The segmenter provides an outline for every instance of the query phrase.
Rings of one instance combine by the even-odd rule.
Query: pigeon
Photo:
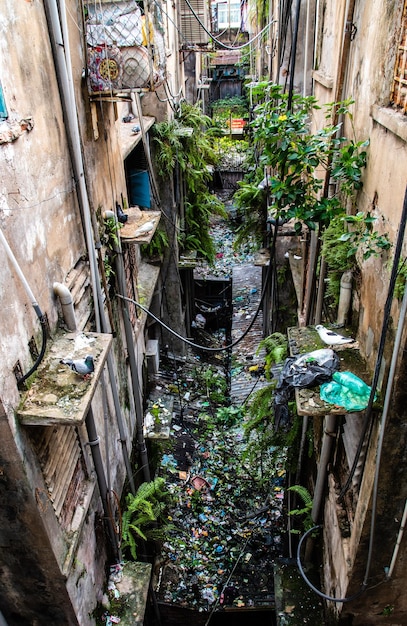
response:
[[[119,203],[116,203],[117,218],[120,223],[124,223],[127,222],[128,218],[128,215],[124,213]]]
[[[59,362],[70,367],[73,372],[85,379],[89,377],[94,370],[94,361],[93,356],[88,355],[83,359],[74,360],[70,359],[61,359]]]
[[[340,345],[351,343],[355,341],[353,338],[346,337],[339,334],[331,330],[329,330],[322,325],[316,325],[315,328],[319,335],[319,336],[324,343],[329,346]]]
[[[148,221],[141,226],[137,229],[136,230],[134,234],[134,237],[139,237],[143,235],[146,235],[152,231],[154,227],[154,222],[152,221]]]

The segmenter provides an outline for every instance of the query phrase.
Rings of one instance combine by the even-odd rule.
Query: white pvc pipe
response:
[[[6,250],[7,255],[23,285],[30,300],[34,308],[38,308],[38,304],[30,287],[10,247],[1,229],[0,230],[0,238]]]
[[[53,284],[53,288],[55,295],[59,297],[60,302],[63,316],[65,323],[69,330],[73,331],[77,328],[74,309],[73,301],[72,296],[70,290],[66,286],[61,283],[56,282]]]
[[[337,324],[340,326],[345,325],[348,318],[348,315],[351,303],[352,289],[352,284],[353,274],[351,270],[349,270],[342,275],[340,283],[340,291],[338,309],[337,320]]]
[[[69,130],[68,135],[71,141],[73,165],[82,209],[85,228],[85,235],[88,252],[95,317],[97,332],[100,332],[99,303],[96,285],[99,278],[95,256],[95,247],[92,230],[88,195],[82,157],[79,127],[75,102],[72,72],[69,62],[70,58],[69,39],[65,19],[66,11],[64,2],[61,0],[60,4],[62,25],[66,28],[64,37],[61,29],[60,16],[57,6],[56,0],[46,0],[53,35],[58,75],[61,86],[61,98],[64,108],[64,112]]]
[[[406,500],[403,514],[401,523],[393,553],[390,565],[388,570],[386,574],[387,580],[391,577],[394,569],[398,554],[399,549],[403,536],[407,519],[407,500]]]

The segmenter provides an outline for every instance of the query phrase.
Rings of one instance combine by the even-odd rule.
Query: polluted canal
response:
[[[276,564],[280,563],[278,581],[287,570],[280,565],[286,562],[288,539],[286,515],[284,509],[286,448],[262,447],[247,408],[254,393],[271,384],[264,372],[264,352],[261,348],[262,332],[261,292],[262,268],[256,267],[250,254],[236,255],[232,247],[233,237],[227,225],[220,222],[213,225],[213,236],[218,245],[217,266],[209,270],[204,265],[196,270],[196,280],[206,280],[213,271],[219,279],[231,280],[230,327],[207,323],[204,312],[196,317],[194,341],[198,347],[188,350],[187,356],[179,358],[169,352],[161,356],[159,371],[150,380],[149,399],[146,414],[146,439],[156,466],[155,477],[163,478],[171,499],[166,511],[159,552],[154,555],[152,585],[155,607],[148,612],[148,624],[167,626],[187,624],[202,625],[234,625],[254,623],[258,626],[293,622],[289,619],[295,605],[298,613],[305,604],[305,597],[291,603],[287,614],[284,599],[275,589]],[[306,608],[301,624],[318,624]],[[205,350],[209,346],[224,346],[223,350]],[[285,573],[286,581],[296,577]]]

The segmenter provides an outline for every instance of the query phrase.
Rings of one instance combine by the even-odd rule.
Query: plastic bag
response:
[[[349,412],[355,412],[363,410],[367,407],[370,398],[371,388],[361,379],[351,372],[346,371],[344,372],[337,372],[332,375],[333,381],[322,384],[320,390],[320,395],[321,399],[328,403],[343,407]]]
[[[340,360],[337,354],[331,349],[321,349],[304,354],[297,357],[290,357],[286,359],[280,374],[276,388],[274,402],[274,425],[276,430],[281,426],[287,427],[289,422],[288,403],[292,395],[294,388],[310,388],[320,384],[331,379],[333,374],[339,369]]]

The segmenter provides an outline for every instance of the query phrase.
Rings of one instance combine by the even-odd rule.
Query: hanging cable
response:
[[[206,27],[203,23],[200,18],[196,13],[189,0],[185,0],[185,1],[191,12],[201,27],[212,40],[221,47],[228,50],[240,50],[245,48],[253,42],[257,40],[265,31],[271,27],[275,20],[273,20],[269,23],[257,34],[251,39],[244,44],[237,46],[229,46],[225,44],[216,38]]]
[[[301,3],[301,0],[297,0],[295,19],[295,24],[292,44],[291,49],[291,61],[290,70],[289,89],[288,96],[287,107],[291,112],[294,87],[294,79],[296,58],[299,23]]]
[[[365,592],[367,588],[363,583],[361,588],[358,592],[347,598],[336,598],[328,595],[324,593],[315,586],[309,579],[306,575],[301,561],[301,549],[303,544],[305,540],[310,534],[316,530],[321,528],[320,524],[309,529],[301,538],[298,545],[297,552],[297,563],[299,571],[302,577],[308,586],[318,595],[324,599],[330,601],[337,603],[346,603],[354,600],[359,597]]]
[[[261,306],[264,299],[270,273],[271,264],[270,263],[264,284],[259,304],[251,321],[244,333],[236,340],[228,345],[217,348],[208,347],[197,344],[179,334],[168,326],[151,312],[151,311],[135,300],[124,296],[122,294],[116,293],[117,297],[132,303],[149,315],[164,328],[169,332],[188,345],[192,347],[212,353],[226,351],[239,344],[243,339],[249,333],[255,322],[261,309]]]
[[[35,362],[28,372],[18,379],[18,386],[22,385],[24,381],[28,379],[36,370],[42,361],[45,354],[47,342],[47,321],[45,316],[42,312],[26,279],[9,245],[1,229],[0,230],[0,240],[5,248],[7,256],[24,287],[26,292],[30,299],[32,305],[41,325],[42,337],[42,344],[40,352]]]

